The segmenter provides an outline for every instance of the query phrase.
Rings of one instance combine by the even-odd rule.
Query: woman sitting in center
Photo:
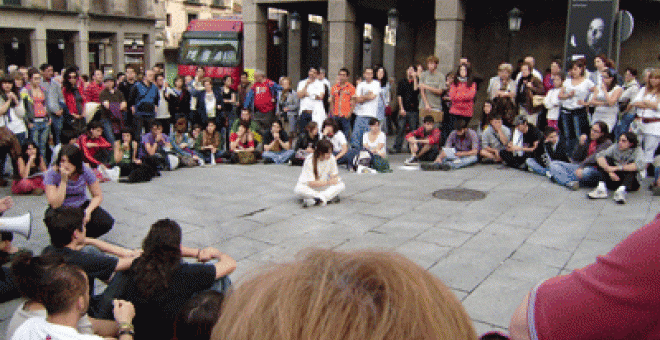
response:
[[[338,174],[337,162],[332,152],[333,148],[331,142],[327,140],[321,140],[317,144],[313,154],[305,160],[302,171],[297,184],[294,190],[295,193],[303,197],[303,207],[308,207],[314,205],[319,205],[324,206],[329,202],[334,203],[339,201],[339,194],[345,189],[345,185],[342,181]]]

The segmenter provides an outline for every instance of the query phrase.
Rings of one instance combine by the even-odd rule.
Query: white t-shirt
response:
[[[331,175],[338,175],[338,169],[337,162],[334,156],[330,156],[328,160],[323,161],[319,160],[317,164],[317,168],[319,176],[318,180],[323,181],[327,181]],[[313,159],[313,155],[309,155],[304,162],[302,171],[297,183],[305,185],[309,182],[317,180],[314,175]]]
[[[42,318],[35,317],[27,320],[18,328],[11,339],[12,340],[95,340],[103,340],[101,336],[86,334],[81,334],[75,329],[71,327],[53,324],[48,322]]]
[[[206,112],[208,118],[214,118],[216,117],[216,113],[217,103],[215,95],[212,93],[205,93],[204,97]]]
[[[158,89],[159,95],[159,100],[158,105],[156,111],[156,118],[159,119],[163,119],[170,118],[171,116],[169,110],[169,104],[165,98],[165,95],[172,91],[171,88],[167,87],[169,88]]]
[[[657,101],[660,99],[659,96],[653,94],[647,93],[646,88],[642,88],[637,94],[637,96],[633,99],[631,103],[640,102],[645,100],[652,101]],[[656,136],[660,136],[660,122],[655,122],[651,123],[642,123],[642,132],[648,134]],[[660,109],[641,109],[637,108],[637,116],[644,118],[660,118]]]
[[[341,151],[343,145],[347,144],[347,140],[345,136],[342,131],[337,131],[333,136],[333,137],[328,139],[332,144],[334,153],[337,153]]]
[[[384,146],[383,148],[379,150],[379,153],[386,154],[386,150],[385,152],[386,146],[386,138],[385,134],[381,131],[376,138],[375,141],[371,142],[369,138],[369,132],[367,132],[363,134],[363,145],[366,145],[369,149],[373,149],[377,148],[379,144],[383,144]]]
[[[372,80],[369,84],[365,81],[359,83],[356,89],[356,96],[364,96],[371,92],[371,93],[375,95],[375,98],[371,100],[362,103],[356,104],[355,113],[357,116],[372,117],[376,118],[378,111],[378,99],[381,89],[380,83],[376,80]]]
[[[0,116],[0,126],[7,126],[7,128],[15,134],[27,132],[27,128],[23,119],[25,115],[25,108],[22,100],[20,100],[18,106],[9,108],[6,115]],[[2,105],[6,102],[0,98],[0,105]]]
[[[554,89],[549,90],[546,95],[544,99],[544,105],[548,111],[547,114],[547,120],[558,120],[559,116],[560,106],[561,108],[562,100],[558,98],[562,89],[556,88],[552,88]]]
[[[573,85],[571,79],[564,80],[563,87],[566,93],[570,93],[571,91],[575,91],[575,93],[572,97],[565,99],[563,103],[563,107],[567,109],[573,110],[585,107],[578,104],[578,100],[588,101],[588,96],[591,92],[591,89],[595,86],[593,82],[586,78],[578,85]]]
[[[15,311],[10,320],[9,324],[7,328],[6,339],[11,339],[13,335],[20,326],[29,319],[34,318],[40,318],[45,320],[47,316],[47,313],[45,309],[41,310],[30,311],[26,311],[24,308],[26,302],[22,302]],[[93,334],[93,330],[90,318],[86,313],[79,321],[77,327],[78,332],[82,334]]]
[[[308,86],[306,91],[308,95],[304,97],[300,98],[300,111],[309,110],[316,111],[318,105],[324,106],[322,100],[314,99],[318,96],[322,95],[326,91],[323,84],[320,80],[315,80]],[[298,82],[297,91],[302,91],[307,83],[307,79]]]

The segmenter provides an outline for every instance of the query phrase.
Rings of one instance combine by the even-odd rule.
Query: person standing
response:
[[[127,107],[132,107],[135,103],[131,102],[130,94],[133,87],[137,81],[137,76],[136,71],[134,66],[128,65],[125,69],[125,79],[118,84],[118,90],[122,93],[124,97],[127,101]],[[127,126],[131,126],[133,123],[133,114],[132,110],[126,110],[124,119],[126,122]]]
[[[318,74],[316,68],[311,67],[308,72],[308,78],[299,82],[297,89],[297,94],[300,101],[300,112],[299,119],[301,126],[306,126],[310,121],[314,121],[321,127],[326,115],[323,105],[323,99],[325,95],[325,88],[322,82],[318,78]]]
[[[48,102],[46,103],[47,111],[50,117],[54,143],[59,145],[61,132],[63,125],[63,112],[62,103],[64,103],[64,99],[60,83],[59,85],[53,76],[53,66],[49,64],[42,64],[40,67],[42,78],[41,88],[47,93]]]
[[[147,69],[144,73],[144,76],[142,81],[133,86],[129,101],[135,104],[130,108],[134,115],[134,134],[137,140],[142,134],[143,127],[146,134],[155,120],[156,106],[159,100],[158,90],[154,82],[154,73],[151,69]]]
[[[122,92],[115,88],[115,79],[110,75],[105,77],[104,81],[105,89],[99,94],[99,99],[103,107],[100,117],[96,117],[103,123],[103,136],[110,144],[114,144],[116,135],[117,139],[121,139],[120,132],[126,126],[123,113],[127,108],[127,104]]]
[[[22,91],[26,97],[26,115],[28,123],[29,133],[32,139],[39,149],[41,154],[46,154],[47,143],[50,130],[50,119],[48,116],[46,107],[48,100],[47,93],[42,89],[41,84],[42,78],[40,73],[36,69],[32,68],[27,72],[30,80],[28,84]]]
[[[104,89],[103,84],[103,71],[97,68],[94,72],[91,80],[84,90],[85,96],[88,102],[100,103],[99,96]]]
[[[419,74],[419,87],[421,100],[419,107],[421,116],[431,115],[431,111],[436,112],[442,112],[442,97],[445,85],[446,85],[444,75],[437,69],[439,62],[438,56],[430,56],[426,59],[428,70]],[[434,116],[434,120],[438,120],[439,117]]]
[[[356,93],[356,89],[348,80],[350,73],[347,68],[341,68],[338,74],[338,82],[331,88],[329,101],[330,103],[330,116],[337,122],[345,136],[350,136],[350,120],[353,113],[353,98]]]
[[[172,120],[172,116],[170,112],[169,100],[168,99],[175,94],[169,86],[166,80],[164,75],[161,73],[155,75],[155,83],[158,89],[158,95],[159,97],[158,104],[156,107],[156,120],[160,121],[163,127],[163,132],[168,135],[170,134]]]
[[[378,100],[381,89],[381,86],[379,82],[374,80],[374,72],[373,68],[369,67],[364,70],[364,81],[358,84],[355,97],[356,104],[355,111],[356,117],[351,137],[351,143],[354,149],[360,150],[362,146],[361,144],[363,139],[362,135],[369,130],[369,118],[377,118],[378,104]]]
[[[277,93],[282,90],[282,86],[267,78],[264,72],[260,70],[254,70],[255,82],[247,93],[243,107],[248,108],[253,107],[254,115],[254,120],[260,124],[260,129],[259,133],[263,135],[269,130],[272,123],[275,119],[275,102],[277,97]]]
[[[419,85],[414,65],[410,65],[406,72],[406,78],[399,81],[397,88],[397,98],[399,109],[397,128],[397,134],[394,146],[390,153],[401,153],[404,137],[406,130],[406,126],[409,126],[410,130],[414,131],[418,128],[419,122]]]

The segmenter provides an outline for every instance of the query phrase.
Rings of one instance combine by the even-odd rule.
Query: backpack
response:
[[[391,173],[390,165],[388,160],[378,155],[373,155],[372,162],[372,168],[378,172],[379,173]]]
[[[366,150],[362,150],[358,152],[358,154],[354,157],[353,162],[353,168],[355,171],[359,165],[370,168],[372,164],[372,154]]]

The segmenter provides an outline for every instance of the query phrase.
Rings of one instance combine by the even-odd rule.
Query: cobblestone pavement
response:
[[[343,171],[341,175],[347,187],[339,204],[303,209],[292,191],[300,171],[299,167],[271,165],[221,165],[168,172],[148,184],[102,183],[104,195],[102,206],[116,218],[115,227],[102,239],[128,247],[139,247],[150,225],[160,218],[172,218],[180,223],[184,232],[183,244],[191,247],[214,246],[238,260],[238,268],[231,278],[240,285],[241,278],[271,263],[290,260],[303,248],[317,246],[345,250],[368,248],[393,250],[402,253],[443,280],[461,300],[474,321],[478,332],[505,329],[514,310],[526,293],[539,281],[592,263],[597,255],[605,253],[631,232],[650,221],[660,209],[660,201],[645,188],[628,195],[628,205],[616,205],[611,199],[591,201],[586,198],[587,189],[572,192],[530,172],[499,168],[495,165],[481,165],[450,172],[425,172],[400,169],[405,155],[392,155],[392,174],[360,175]],[[17,235],[15,244],[39,251],[50,241],[42,221],[46,197],[15,197],[16,206],[5,215],[11,217],[31,210],[34,217],[34,230],[29,242]],[[487,193],[484,199],[473,201],[452,201],[432,197],[436,190],[453,188],[473,189]],[[1,335],[16,303],[0,305]],[[0,188],[0,195],[10,194],[8,188]]]

